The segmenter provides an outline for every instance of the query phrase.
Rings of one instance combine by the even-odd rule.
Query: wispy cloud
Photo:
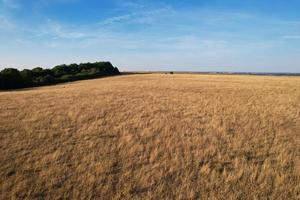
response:
[[[79,1],[77,0],[39,0],[31,2],[32,4],[32,8],[35,13],[39,13],[41,9],[41,8],[45,8],[45,7],[57,4],[69,4]]]
[[[286,39],[298,39],[296,40],[300,39],[300,35],[286,35],[281,38]]]
[[[294,25],[299,26],[300,24],[300,20],[277,20],[278,24],[289,25]]]
[[[125,15],[117,16],[109,18],[106,19],[100,22],[99,25],[113,25],[117,23],[121,23],[122,22],[131,20],[134,16],[134,14],[127,14]]]
[[[57,38],[68,39],[80,39],[86,37],[86,34],[82,32],[77,31],[68,29],[67,27],[53,21],[49,20],[47,25],[46,28],[47,29],[45,33],[47,33],[50,35],[52,35]]]
[[[163,8],[150,9],[146,9],[148,10],[134,12],[118,16],[113,16],[115,17],[108,18],[98,23],[101,26],[124,24],[150,24],[158,21],[163,19],[168,16],[171,16],[175,11],[170,7],[161,7]]]
[[[15,30],[16,26],[7,16],[3,15],[1,16],[0,14],[0,30],[3,31],[10,31]]]
[[[157,7],[165,6],[166,4],[162,2],[157,3],[157,2],[152,1],[138,0],[114,0],[116,4],[118,9],[123,9],[131,11],[135,10],[142,10]],[[159,6],[157,5],[158,3],[159,5]]]
[[[4,9],[17,9],[21,7],[21,4],[18,3],[17,0],[1,0],[1,2],[3,6]]]

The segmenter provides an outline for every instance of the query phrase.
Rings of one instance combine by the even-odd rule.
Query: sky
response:
[[[161,1],[151,0],[0,0],[0,69],[12,67],[20,69],[38,67],[52,67],[59,64],[63,64],[102,61],[110,61],[122,71],[170,71],[224,71],[247,72],[300,72],[300,0],[167,0]]]

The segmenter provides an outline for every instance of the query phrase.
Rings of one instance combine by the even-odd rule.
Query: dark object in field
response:
[[[20,71],[13,68],[9,68],[5,69],[0,72],[0,89],[4,90],[9,89],[16,89],[30,87],[42,86],[55,84],[65,82],[80,80],[96,78],[106,76],[119,75],[120,73],[117,67],[115,67],[109,62],[97,62],[93,63],[87,63],[64,65],[58,65],[51,69],[45,69],[38,67],[31,70],[27,69]]]
[[[174,72],[170,72],[170,74],[174,74]]]

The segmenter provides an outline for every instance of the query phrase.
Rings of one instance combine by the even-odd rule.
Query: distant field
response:
[[[143,74],[139,75],[127,75],[10,92],[0,92],[0,199],[190,199],[300,199],[300,77],[285,77],[224,75]]]

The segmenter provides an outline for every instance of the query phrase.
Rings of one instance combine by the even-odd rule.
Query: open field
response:
[[[122,76],[77,82],[60,85],[0,93],[0,199],[195,199],[300,199],[300,77],[276,77],[220,75],[186,75],[147,74]]]

